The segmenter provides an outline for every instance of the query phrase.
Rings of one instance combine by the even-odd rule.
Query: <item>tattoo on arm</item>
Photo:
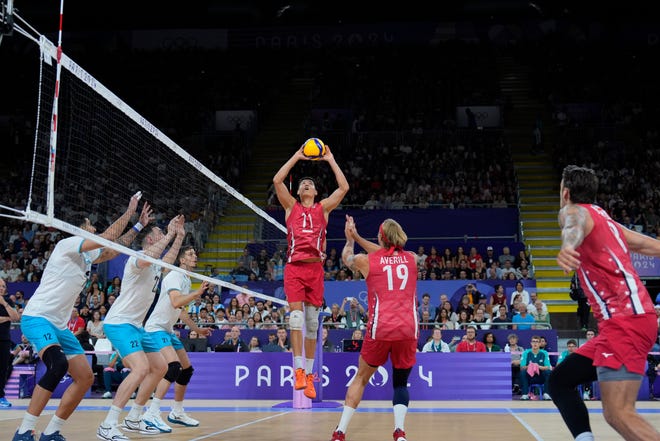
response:
[[[586,214],[584,208],[577,206],[579,207],[571,207],[572,209],[564,211],[563,215],[562,242],[575,248],[581,244],[584,238],[584,231],[586,223]]]
[[[354,252],[354,248],[352,244],[346,243],[343,250],[342,254],[342,258],[343,260],[351,271],[355,271],[355,265],[354,258],[355,260]]]

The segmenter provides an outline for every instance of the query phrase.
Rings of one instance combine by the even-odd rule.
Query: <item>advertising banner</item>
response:
[[[237,399],[290,400],[292,396],[293,374],[291,353],[189,353],[195,372],[187,390],[186,397],[192,399]],[[417,363],[410,374],[409,383],[411,400],[511,400],[511,354],[504,353],[417,353]],[[323,399],[342,400],[357,371],[359,353],[325,353],[323,359],[323,369],[319,380],[323,388]],[[367,400],[392,400],[392,371],[389,363],[379,368],[367,385],[363,398]],[[173,398],[172,387],[165,398]]]

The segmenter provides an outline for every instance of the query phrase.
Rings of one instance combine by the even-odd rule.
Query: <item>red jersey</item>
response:
[[[388,250],[381,249],[368,255],[369,261],[369,273],[366,279],[368,299],[369,320],[367,324],[367,331],[370,337],[376,340],[390,341],[416,339],[418,338],[418,320],[416,308],[416,292],[417,272],[415,256],[412,252],[403,251],[393,255],[388,255]]]
[[[323,208],[320,203],[315,203],[310,207],[304,207],[301,203],[297,201],[292,208],[290,214],[286,220],[288,248],[287,253],[287,262],[293,262],[313,258],[322,258],[325,245],[327,221],[326,221]]]
[[[595,317],[598,321],[607,320],[614,317],[622,317],[635,316],[654,313],[654,305],[646,289],[633,266],[628,247],[621,225],[611,219],[609,215],[600,206],[587,204],[578,204],[589,212],[594,222],[593,229],[576,250],[580,253],[581,264],[578,273],[582,287],[587,295]]]

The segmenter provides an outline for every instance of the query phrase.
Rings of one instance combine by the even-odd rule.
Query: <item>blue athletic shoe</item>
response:
[[[18,430],[14,435],[12,441],[36,441],[35,436],[35,432],[33,431],[27,431],[21,434],[18,433]]]
[[[57,431],[49,435],[46,435],[42,433],[39,439],[39,441],[66,441],[66,439],[61,435],[59,431]]]
[[[12,407],[12,405],[5,397],[1,397],[3,398],[0,398],[0,408],[8,408]]]

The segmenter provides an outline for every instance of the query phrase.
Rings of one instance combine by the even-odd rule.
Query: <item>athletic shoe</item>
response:
[[[306,377],[306,386],[304,390],[304,394],[307,398],[314,399],[316,398],[316,391],[314,385],[314,374],[307,374]]]
[[[404,431],[400,429],[397,428],[394,432],[393,435],[393,440],[396,441],[407,441],[406,435]]]
[[[97,430],[97,438],[107,441],[129,441],[131,440],[127,437],[115,426],[106,427],[101,424]]]
[[[171,423],[176,424],[182,425],[188,427],[196,427],[200,425],[199,421],[194,419],[190,417],[184,412],[178,414],[173,411],[171,411],[168,416],[167,421]]]
[[[520,399],[521,400],[525,401],[530,400],[530,398],[528,394],[523,394]]]
[[[295,390],[300,390],[305,389],[307,385],[306,378],[305,370],[301,368],[297,368],[295,371],[295,384],[294,386]]]
[[[3,398],[0,398],[0,408],[8,408],[12,407],[12,405],[5,397],[1,397]]]
[[[19,434],[17,429],[17,431],[12,438],[12,441],[36,441],[35,435],[35,431],[27,431],[21,434]]]
[[[345,435],[343,432],[339,431],[334,431],[333,433],[330,441],[345,441]]]
[[[42,433],[39,439],[39,441],[66,441],[66,439],[60,433],[60,431],[56,431],[49,435],[46,435]]]
[[[590,399],[590,397],[589,392],[586,391],[584,392],[582,397],[584,401],[589,401]]]
[[[548,400],[548,401],[552,400],[551,396],[547,393],[544,393],[543,396],[543,400]]]
[[[143,422],[148,426],[157,429],[161,433],[172,433],[172,428],[164,422],[160,414],[150,413],[152,412],[147,412],[142,415],[141,422]]]
[[[102,398],[106,399],[110,399],[113,398],[112,393],[110,391],[106,391],[102,396]]]
[[[138,421],[133,420],[129,420],[125,418],[122,425],[122,429],[135,433],[147,435],[156,435],[161,434],[161,431],[154,427],[150,425],[141,419]]]

